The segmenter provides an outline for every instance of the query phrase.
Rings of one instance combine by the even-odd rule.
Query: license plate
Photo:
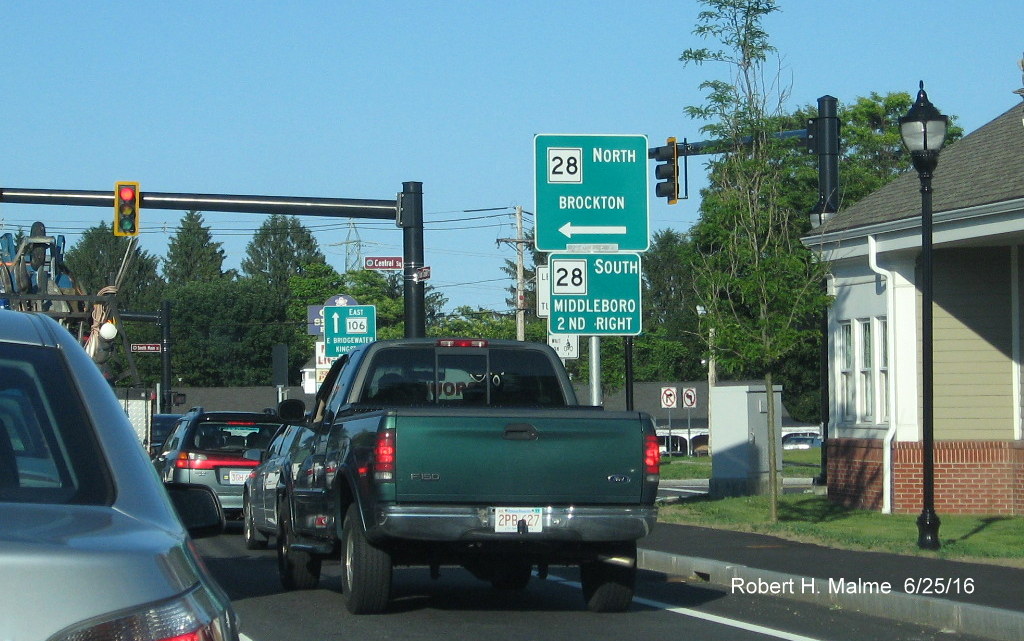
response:
[[[249,470],[229,470],[228,475],[228,484],[233,485],[243,485],[249,474]]]
[[[500,507],[494,507],[494,531],[514,533],[519,531],[519,522],[524,520],[528,533],[543,532],[543,519],[542,508]]]

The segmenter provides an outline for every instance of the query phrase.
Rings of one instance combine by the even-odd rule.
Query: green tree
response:
[[[263,280],[270,283],[274,289],[284,295],[287,291],[289,278],[303,272],[309,265],[326,262],[315,238],[309,230],[294,216],[275,214],[266,219],[247,246],[246,255],[241,264],[241,269],[246,276]]]
[[[79,287],[88,295],[96,295],[102,288],[115,285],[118,274],[122,274],[117,293],[119,308],[145,311],[158,309],[165,283],[157,273],[158,258],[140,249],[133,238],[114,236],[112,228],[102,221],[98,226],[87,229],[75,244],[66,252],[65,261]]]
[[[270,385],[272,380],[272,346],[279,343],[289,344],[290,360],[302,357],[296,350],[296,334],[293,324],[283,321],[282,310],[267,304],[274,296],[273,285],[256,279],[224,280],[188,282],[172,288],[170,294],[175,303],[172,308],[173,349],[172,354],[173,371],[187,386],[229,386]],[[289,374],[289,382],[297,382],[297,368],[290,362],[293,370]]]
[[[687,49],[679,58],[686,64],[722,63],[729,69],[729,80],[707,80],[700,87],[707,92],[704,105],[687,108],[688,115],[712,121],[702,129],[722,142],[723,155],[712,161],[711,185],[704,191],[700,219],[692,231],[694,278],[697,300],[708,312],[702,317],[714,331],[713,351],[722,365],[761,371],[767,388],[769,483],[772,521],[777,519],[778,476],[775,462],[778,437],[775,427],[774,377],[786,357],[817,334],[813,321],[829,302],[821,289],[826,268],[798,240],[806,227],[805,214],[786,206],[783,195],[784,166],[776,160],[784,148],[776,136],[786,95],[777,82],[766,80],[764,66],[773,50],[760,21],[779,9],[773,0],[703,0],[708,9],[699,13],[695,35],[717,40],[722,49]]]
[[[515,339],[516,331],[514,315],[468,306],[460,306],[452,313],[438,319],[436,323],[429,327],[426,334],[433,336],[502,339]],[[546,341],[546,337],[541,340]]]
[[[234,270],[224,272],[223,265],[226,256],[221,243],[213,242],[209,227],[205,225],[201,212],[191,210],[184,215],[176,232],[170,237],[166,257],[163,261],[163,275],[169,285],[176,285],[194,281],[207,281],[220,279],[226,277],[234,277]]]
[[[77,285],[86,296],[115,291],[118,311],[158,312],[165,289],[165,283],[157,273],[158,258],[139,248],[136,238],[114,236],[112,228],[105,222],[86,230],[74,245],[66,252],[65,263]],[[159,336],[159,329],[151,323],[123,322],[119,328],[121,334],[114,344],[111,356],[103,365],[115,381],[121,381],[133,375],[132,364],[142,383],[159,380],[159,361],[134,358],[120,347],[126,342],[155,342]]]

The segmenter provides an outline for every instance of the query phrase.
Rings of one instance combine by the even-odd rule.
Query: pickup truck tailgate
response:
[[[643,461],[644,421],[640,413],[580,409],[536,410],[483,409],[458,411],[408,408],[396,411],[396,502],[490,504],[495,505],[608,504],[639,503],[644,479]]]

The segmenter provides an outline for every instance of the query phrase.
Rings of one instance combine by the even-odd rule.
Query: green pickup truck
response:
[[[592,611],[624,611],[632,601],[636,570],[636,540],[648,534],[656,519],[655,499],[659,476],[659,450],[654,425],[649,415],[637,412],[614,412],[578,405],[563,364],[548,345],[512,341],[469,339],[406,339],[369,343],[337,359],[324,382],[308,415],[302,401],[284,401],[279,409],[284,420],[309,424],[315,435],[291,462],[293,473],[282,489],[276,535],[280,578],[287,589],[313,588],[318,584],[322,559],[341,557],[346,608],[354,614],[384,612],[389,602],[393,566],[428,566],[436,578],[442,566],[461,566],[499,589],[524,589],[534,573],[543,579],[552,565],[578,565],[585,602]]]

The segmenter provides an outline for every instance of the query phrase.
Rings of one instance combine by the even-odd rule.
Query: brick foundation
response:
[[[883,456],[882,441],[874,439],[848,439],[841,438],[827,440],[827,462],[828,496],[830,500],[848,507],[873,510],[881,510],[882,504],[883,472],[882,468]]]
[[[934,445],[934,470],[935,510],[940,514],[975,514],[1024,515],[1024,441],[936,441]],[[882,441],[874,439],[829,439],[828,444],[828,495],[830,500],[851,507],[876,510],[882,507]],[[893,479],[892,507],[895,513],[919,513],[922,506],[922,481],[921,442],[895,442],[892,453]]]

